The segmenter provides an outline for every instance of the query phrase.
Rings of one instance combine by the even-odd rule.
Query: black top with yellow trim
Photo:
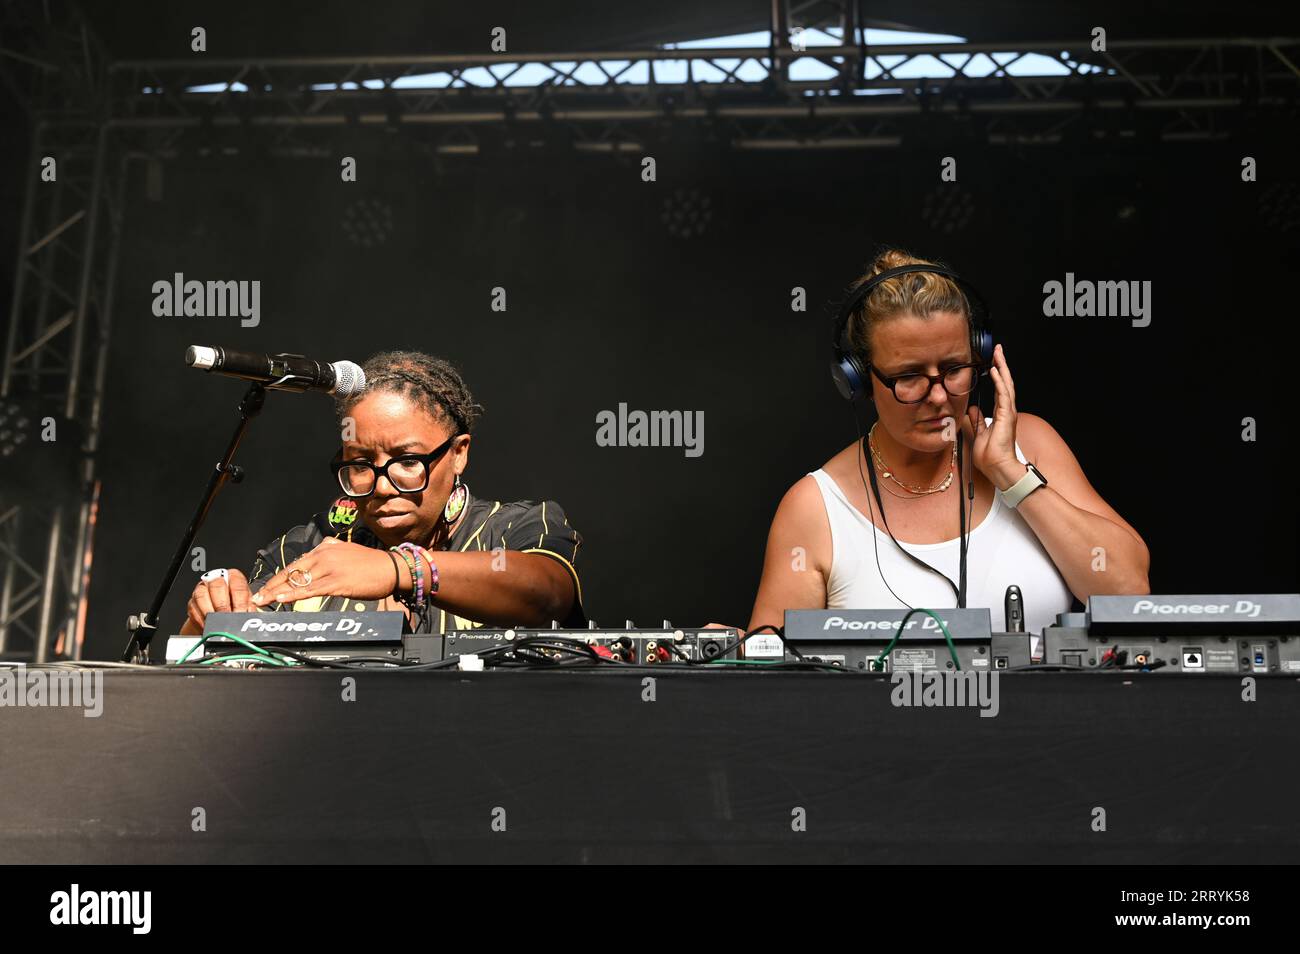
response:
[[[570,526],[564,511],[556,501],[523,501],[508,503],[477,498],[470,494],[466,506],[466,512],[445,549],[453,551],[486,551],[501,550],[543,554],[560,562],[573,576],[576,598],[568,618],[559,621],[564,628],[584,628],[587,622],[582,606],[581,586],[576,569],[576,556],[582,541],[579,533]],[[328,536],[382,550],[385,545],[357,518],[356,502],[342,496],[325,511],[314,515],[310,522],[293,528],[258,551],[250,578],[250,589],[254,594],[277,572],[320,544]],[[379,609],[380,601],[333,596],[300,600],[292,604],[274,604],[274,611],[362,611]],[[483,623],[463,618],[428,603],[416,632],[437,633],[481,627]]]

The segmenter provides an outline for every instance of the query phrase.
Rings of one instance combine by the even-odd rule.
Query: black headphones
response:
[[[871,392],[869,369],[847,340],[848,323],[854,309],[869,296],[873,289],[883,282],[898,275],[921,272],[942,275],[955,282],[966,296],[969,306],[969,325],[973,360],[980,363],[979,376],[985,376],[992,363],[995,343],[989,327],[989,315],[982,296],[971,284],[949,269],[935,265],[913,264],[888,269],[859,285],[840,307],[833,329],[831,374],[837,390],[844,399],[852,401]]]

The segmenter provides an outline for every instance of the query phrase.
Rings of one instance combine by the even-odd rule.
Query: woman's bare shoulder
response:
[[[844,448],[832,457],[824,464],[822,469],[834,479],[843,486],[846,482],[851,483],[859,478],[858,469],[860,456],[859,445],[857,440]]]

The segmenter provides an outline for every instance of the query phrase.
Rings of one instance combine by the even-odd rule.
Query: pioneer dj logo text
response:
[[[1206,604],[1180,603],[1158,603],[1145,599],[1134,602],[1132,615],[1150,614],[1157,615],[1231,615],[1253,619],[1259,616],[1263,608],[1262,604],[1249,600],[1239,600],[1234,603]]]
[[[81,671],[35,669],[29,671],[23,663],[16,666],[0,669],[0,707],[27,707],[32,708],[55,707],[83,708],[83,717],[98,718],[103,714],[103,670]]]
[[[133,934],[149,934],[151,927],[151,891],[81,891],[79,885],[74,883],[68,891],[56,891],[51,896],[50,923],[57,926],[131,925]]]
[[[881,631],[896,632],[902,625],[902,620],[858,620],[848,619],[838,616],[831,616],[826,619],[823,625],[823,630]],[[909,629],[918,628],[939,631],[939,623],[931,616],[909,619],[905,628]],[[944,619],[942,625],[951,627],[951,621]]]
[[[241,628],[241,632],[255,631],[264,633],[287,632],[301,633],[306,632],[332,632],[338,635],[353,635],[360,632],[362,627],[361,620],[354,618],[344,618],[335,623],[331,621],[325,622],[318,621],[304,622],[284,622],[272,620],[265,620],[254,617],[245,621]]]
[[[1000,710],[998,672],[970,671],[960,672],[927,670],[923,671],[895,671],[891,676],[891,704],[895,707],[979,707],[981,718],[996,717]]]

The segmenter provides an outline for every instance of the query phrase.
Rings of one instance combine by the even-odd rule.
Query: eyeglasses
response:
[[[335,473],[342,489],[349,497],[358,498],[367,497],[374,492],[379,476],[385,476],[395,489],[402,493],[419,493],[427,488],[431,468],[448,450],[459,435],[454,435],[429,454],[404,454],[391,459],[381,466],[363,459],[343,460],[336,458],[331,462],[331,468]]]
[[[977,362],[951,366],[937,375],[914,373],[892,376],[884,376],[874,365],[870,365],[871,373],[893,392],[896,400],[904,404],[914,404],[924,401],[935,383],[941,383],[948,394],[963,395],[973,390],[978,380],[980,366]]]

